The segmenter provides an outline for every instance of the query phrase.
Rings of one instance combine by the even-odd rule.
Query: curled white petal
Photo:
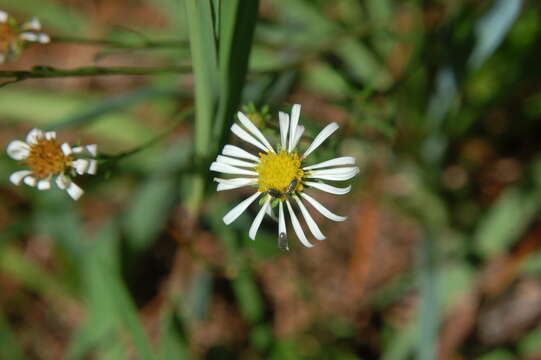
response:
[[[304,159],[325,141],[330,135],[336,131],[339,127],[337,123],[333,122],[333,123],[328,124],[315,138],[304,154],[303,153],[302,159]]]
[[[41,30],[41,24],[39,20],[35,17],[32,17],[31,19],[23,24],[22,27],[25,30],[33,30],[37,31]]]
[[[237,114],[237,116],[239,120],[245,128],[249,131],[263,144],[272,152],[275,153],[275,151],[266,138],[261,132],[252,122],[246,115],[239,111]]]
[[[257,172],[249,170],[244,169],[240,169],[236,167],[226,164],[215,162],[213,162],[210,167],[210,170],[227,174],[242,175],[250,175],[257,176],[258,174]]]
[[[261,194],[260,192],[256,192],[248,198],[242,201],[229,211],[223,218],[224,223],[227,225],[231,224],[234,221],[247,209],[249,205],[255,201]]]
[[[351,186],[346,186],[348,187],[343,188],[332,186],[328,184],[315,182],[306,181],[302,183],[304,184],[322,191],[333,194],[338,195],[343,195],[349,193],[351,189]]]
[[[71,182],[71,181],[62,174],[61,174],[57,176],[55,180],[56,184],[57,185],[59,189],[63,190],[67,188]]]
[[[85,159],[78,159],[74,161],[73,161],[71,166],[72,166],[79,175],[82,175],[86,173],[90,165],[90,161]]]
[[[281,148],[285,150],[287,149],[287,138],[289,126],[289,115],[286,113],[280,111],[279,114],[280,136],[281,134]]]
[[[71,146],[67,143],[64,143],[61,145],[61,149],[64,154],[64,155],[68,156],[72,154],[72,150]]]
[[[29,31],[27,32],[23,32],[19,34],[19,38],[26,41],[33,42],[37,42],[39,38],[38,34],[34,32],[29,32]]]
[[[317,240],[325,240],[326,238],[317,225],[302,202],[298,197],[299,196],[294,196],[295,201],[296,201],[307,224],[311,232]]]
[[[4,23],[7,22],[8,18],[8,13],[2,10],[0,10],[0,23]]]
[[[348,218],[347,217],[341,216],[335,214],[329,210],[327,208],[312,197],[303,192],[303,193],[299,194],[306,200],[317,210],[324,216],[331,220],[336,221],[344,221]]]
[[[267,153],[271,150],[267,148],[260,142],[247,132],[238,125],[237,124],[233,124],[231,128],[232,132],[240,138],[245,141],[257,147]]]
[[[239,147],[232,145],[225,145],[222,151],[222,154],[225,155],[233,157],[245,159],[252,160],[256,162],[260,162],[259,158],[256,156]]]
[[[20,171],[13,172],[9,178],[10,182],[18,186],[26,176],[30,175],[32,172],[28,170],[20,170]]]
[[[78,200],[84,193],[84,192],[78,185],[73,182],[70,182],[67,187],[66,190],[70,197],[74,200]]]
[[[89,160],[89,165],[87,171],[87,173],[91,175],[95,175],[97,172],[97,161],[95,160]]]
[[[226,156],[218,155],[216,161],[216,162],[234,166],[255,168],[254,167],[258,164],[256,163],[247,162],[245,161],[232,158]]]
[[[29,175],[25,177],[24,178],[24,183],[32,187],[36,186],[37,182],[37,178],[35,176]]]
[[[297,130],[297,126],[299,122],[301,108],[301,104],[294,104],[291,110],[290,122],[289,135],[289,144],[288,149],[292,149],[295,137]]]
[[[344,157],[340,157],[325,161],[312,165],[305,167],[303,167],[303,170],[309,170],[335,166],[350,165],[354,165],[355,163],[355,157],[345,156]]]
[[[27,158],[30,152],[30,146],[26,143],[22,141],[18,140],[13,140],[15,141],[10,142],[7,147],[7,152],[10,157],[15,160],[19,161],[23,160]]]
[[[51,185],[50,183],[50,179],[41,179],[43,180],[39,180],[37,184],[37,188],[40,190],[46,190],[50,189]]]
[[[303,245],[307,247],[313,247],[313,243],[312,245],[307,239],[297,218],[293,210],[289,201],[290,200],[285,200],[289,212],[291,221],[295,232],[297,236]]]
[[[31,144],[29,145],[36,144],[37,144],[38,140],[42,139],[43,137],[43,133],[41,130],[34,128],[28,134],[26,138],[26,143]]]
[[[305,129],[304,126],[298,124],[294,140],[291,149],[288,151],[291,152],[295,149],[299,142]]]
[[[253,240],[255,240],[256,235],[267,209],[270,205],[270,199],[267,199],[263,205],[254,219],[249,230],[249,237]]]

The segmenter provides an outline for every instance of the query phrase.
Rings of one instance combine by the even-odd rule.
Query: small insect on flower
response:
[[[76,200],[81,197],[84,192],[78,185],[71,181],[71,177],[78,175],[89,174],[94,175],[97,171],[97,160],[84,157],[97,157],[97,145],[91,145],[71,147],[68,143],[58,144],[55,131],[44,132],[38,129],[33,129],[27,134],[26,141],[14,140],[7,145],[7,153],[14,160],[21,161],[21,165],[27,165],[29,169],[14,172],[9,179],[15,185],[19,185],[23,182],[32,187],[36,186],[40,190],[50,189],[52,180],[54,177],[57,187],[67,192],[72,199]]]
[[[243,176],[234,178],[213,178],[218,184],[217,191],[234,189],[246,186],[253,186],[257,188],[256,192],[233,208],[224,216],[223,221],[228,225],[237,219],[256,199],[261,197],[260,203],[261,208],[253,221],[249,231],[249,238],[254,239],[266,213],[274,218],[273,209],[278,207],[278,246],[283,249],[287,249],[287,232],[284,211],[286,207],[295,232],[302,244],[308,247],[313,246],[306,237],[291,203],[295,203],[300,211],[310,231],[316,239],[324,241],[325,237],[305,206],[303,199],[324,216],[334,221],[345,221],[346,217],[336,215],[307,193],[306,189],[314,189],[338,195],[348,194],[352,186],[336,187],[322,182],[318,180],[339,181],[348,181],[360,172],[353,157],[340,157],[307,166],[303,164],[307,157],[338,129],[338,125],[334,123],[328,124],[315,138],[301,156],[296,150],[304,131],[304,127],[299,122],[301,106],[297,104],[292,107],[291,116],[283,112],[279,112],[280,142],[276,151],[255,124],[242,112],[236,113],[242,126],[235,124],[231,127],[232,132],[243,140],[261,150],[257,156],[234,145],[226,145],[216,160],[210,165],[210,170],[226,174]]]
[[[18,57],[26,45],[33,42],[45,44],[50,42],[49,36],[41,31],[41,24],[38,19],[34,17],[20,26],[15,19],[10,16],[7,12],[0,10],[0,64],[13,60]]]

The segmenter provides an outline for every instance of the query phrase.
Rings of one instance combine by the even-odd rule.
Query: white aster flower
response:
[[[19,185],[23,182],[28,185],[43,190],[50,189],[53,178],[58,188],[64,190],[75,200],[81,197],[84,192],[80,187],[71,180],[71,176],[87,174],[95,175],[97,171],[97,160],[84,157],[97,157],[97,145],[91,145],[72,147],[67,143],[58,144],[55,131],[44,132],[38,129],[33,129],[27,134],[26,141],[14,140],[7,145],[7,152],[10,157],[28,166],[30,170],[22,170],[14,172],[9,179],[14,185]]]
[[[325,237],[305,206],[304,201],[308,202],[316,210],[324,216],[334,221],[345,221],[346,217],[336,215],[311,196],[305,193],[305,190],[311,188],[338,195],[348,194],[352,186],[336,187],[317,180],[342,181],[349,180],[360,172],[353,157],[340,157],[307,166],[303,164],[307,157],[315,150],[333,133],[338,129],[338,123],[330,123],[318,134],[304,153],[300,155],[296,150],[304,130],[303,126],[299,124],[301,106],[297,104],[292,107],[291,116],[283,112],[279,112],[279,120],[281,140],[277,152],[257,127],[240,111],[237,115],[242,126],[233,123],[231,131],[240,138],[261,150],[256,156],[234,145],[226,145],[222,152],[210,166],[210,170],[222,173],[242,176],[234,178],[213,178],[218,183],[217,191],[234,189],[246,186],[258,187],[255,193],[238,204],[224,216],[223,221],[228,225],[237,219],[256,199],[260,198],[261,208],[253,221],[249,231],[249,237],[254,240],[265,214],[273,216],[272,208],[278,206],[278,224],[279,244],[283,248],[287,233],[284,208],[287,208],[293,229],[301,243],[309,248],[313,246],[308,240],[295,213],[293,203],[299,209],[312,235],[319,240],[324,240]]]
[[[0,65],[17,57],[23,49],[26,44],[31,42],[44,43],[50,43],[50,37],[45,33],[41,31],[41,24],[37,18],[33,17],[28,21],[20,25],[4,11],[0,9]]]

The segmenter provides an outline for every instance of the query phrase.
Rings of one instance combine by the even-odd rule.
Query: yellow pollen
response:
[[[297,153],[290,154],[284,150],[281,150],[278,154],[272,153],[264,154],[260,153],[260,163],[257,165],[256,170],[259,176],[258,178],[259,192],[265,192],[271,189],[284,193],[293,179],[297,179],[297,186],[291,191],[302,191],[303,187],[302,182],[302,177],[304,176],[304,172],[301,168],[301,162]]]
[[[50,175],[63,173],[65,168],[71,165],[73,158],[64,154],[56,140],[37,139],[37,144],[31,145],[30,149],[30,153],[25,163],[29,166],[36,177],[40,178],[44,178]]]

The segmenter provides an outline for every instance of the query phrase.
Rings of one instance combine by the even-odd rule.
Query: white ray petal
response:
[[[18,140],[14,140],[8,144],[6,151],[9,156],[13,159],[19,161],[23,160],[27,158],[30,152],[30,146],[26,143],[22,141]]]
[[[67,188],[71,182],[71,181],[62,174],[61,174],[57,176],[55,180],[56,184],[59,189],[63,190]]]
[[[64,154],[64,155],[68,156],[72,154],[72,150],[71,146],[67,143],[64,143],[61,145],[61,149]]]
[[[7,22],[8,18],[8,13],[2,10],[0,10],[0,23],[4,23]]]
[[[44,33],[37,33],[38,39],[37,37],[37,42],[41,44],[43,44],[50,43],[51,39],[50,39],[49,35],[48,35]]]
[[[70,197],[74,200],[78,200],[84,193],[84,192],[78,185],[73,182],[70,182],[68,185],[66,190]]]
[[[328,124],[315,138],[309,147],[303,155],[302,158],[303,159],[305,158],[324,142],[330,135],[336,131],[339,127],[337,123],[333,122],[333,123]]]
[[[305,129],[304,126],[300,125],[296,127],[298,128],[297,129],[296,134],[291,148],[288,152],[292,152],[297,146],[300,140]]]
[[[272,152],[275,153],[275,151],[266,138],[262,133],[252,122],[248,117],[241,112],[239,111],[237,114],[238,118],[244,127],[254,135],[262,143]]]
[[[261,194],[260,192],[256,192],[248,198],[242,201],[238,204],[226,214],[223,218],[224,223],[227,225],[231,224],[234,221],[247,209],[249,205],[255,201]]]
[[[37,187],[40,190],[46,190],[50,189],[51,185],[50,183],[50,179],[43,179],[39,181],[38,180]]]
[[[216,162],[234,166],[245,167],[253,168],[258,164],[256,163],[248,162],[241,160],[225,156],[219,155],[218,154],[216,161]]]
[[[250,175],[257,176],[258,174],[257,172],[249,170],[244,169],[240,169],[236,167],[226,164],[221,163],[213,162],[210,167],[210,170],[227,174],[246,175]]]
[[[299,122],[301,108],[301,104],[294,104],[291,110],[290,124],[289,135],[289,144],[288,148],[293,148],[292,143],[293,145],[295,137],[297,130],[297,126]]]
[[[39,20],[35,17],[32,17],[31,19],[23,24],[22,27],[25,30],[33,30],[37,31],[41,30],[41,24]]]
[[[348,218],[344,216],[340,216],[335,214],[329,210],[327,208],[312,197],[303,192],[303,193],[299,194],[306,200],[317,210],[324,216],[331,220],[336,221],[344,221]]]
[[[25,177],[24,178],[24,183],[32,187],[36,186],[37,182],[37,178],[35,176],[29,175]]]
[[[322,180],[333,181],[345,181],[349,180],[355,176],[356,176],[358,172],[354,172],[350,173],[344,174],[331,175],[327,175],[309,176],[311,175],[306,176],[306,178],[310,178]]]
[[[50,140],[56,139],[56,132],[54,131],[47,131],[49,132],[45,132],[44,135],[45,139]]]
[[[283,207],[283,203],[281,200],[279,203],[279,208],[278,227],[278,234],[284,233],[287,234],[287,228],[286,228],[284,212]]]
[[[289,126],[289,115],[286,113],[280,111],[279,114],[280,136],[281,134],[281,148],[285,150],[287,150],[287,138]]]
[[[93,175],[95,175],[97,172],[97,160],[89,160],[89,166],[87,170],[87,173]]]
[[[19,171],[13,172],[9,178],[10,182],[11,182],[15,185],[20,185],[21,181],[27,176],[31,174],[32,172],[28,170],[21,170]]]
[[[257,182],[257,178],[236,178],[230,179],[216,178],[216,176],[213,180],[219,183],[235,185],[240,184],[254,184]]]
[[[39,38],[38,34],[34,32],[21,32],[23,33],[19,33],[19,38],[26,41],[33,42],[37,42]]]
[[[303,167],[303,170],[308,170],[317,169],[334,166],[350,165],[354,165],[355,163],[355,158],[348,156],[343,156],[345,157],[340,157],[325,161],[312,165],[305,167]]]
[[[85,174],[90,165],[90,161],[85,159],[78,159],[74,161],[73,161],[71,166],[75,169],[78,174],[81,175]]]
[[[33,144],[37,144],[37,141],[43,138],[43,133],[41,130],[34,128],[28,134],[26,138],[26,143],[31,145]]]
[[[231,184],[219,183],[217,186],[216,192],[217,191],[223,191],[235,189],[239,188],[250,185],[248,184]]]
[[[325,240],[326,238],[317,225],[302,202],[298,197],[299,196],[294,196],[295,201],[296,201],[307,224],[311,232],[316,239],[321,240]]]
[[[276,220],[273,210],[272,206],[269,206],[267,209],[266,214],[273,219]],[[268,199],[271,200],[273,199]]]
[[[295,232],[297,236],[303,245],[307,247],[313,247],[313,246],[307,239],[297,218],[293,210],[289,201],[290,200],[285,200],[289,212],[291,221]]]
[[[255,240],[256,235],[267,209],[270,205],[270,199],[267,199],[261,208],[253,221],[249,230],[249,237],[253,240]]]
[[[339,167],[328,169],[316,170],[308,171],[308,174],[311,174],[315,176],[322,175],[337,175],[342,174],[357,173],[359,172],[359,168],[355,166],[356,167]]]
[[[240,138],[245,141],[257,147],[267,153],[271,151],[265,147],[262,143],[257,140],[251,135],[243,129],[238,125],[237,124],[233,124],[231,128],[232,132]]]
[[[98,156],[97,155],[97,144],[89,144],[91,145],[86,145],[86,149],[90,155],[91,154],[94,157]]]
[[[306,181],[302,183],[304,184],[317,189],[325,192],[337,195],[343,195],[349,193],[351,189],[351,185],[344,188],[337,187],[329,185],[328,184],[315,182]]]
[[[256,156],[239,147],[232,145],[225,145],[222,151],[222,154],[225,155],[233,157],[245,159],[252,160],[256,162],[260,162],[259,158]]]

